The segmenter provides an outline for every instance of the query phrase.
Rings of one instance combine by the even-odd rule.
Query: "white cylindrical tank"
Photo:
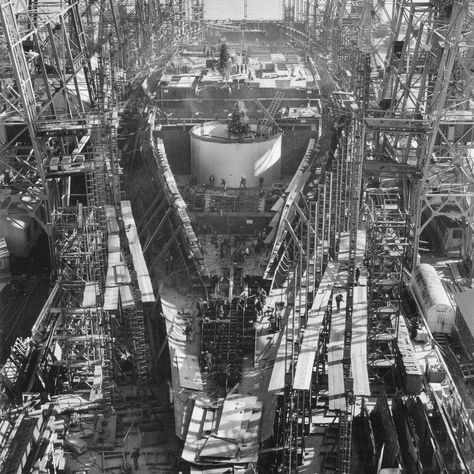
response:
[[[246,187],[259,187],[259,178],[263,177],[264,186],[279,181],[281,176],[281,156],[282,134],[278,133],[269,137],[250,136],[246,138],[240,139],[229,136],[226,123],[218,122],[208,122],[194,127],[190,130],[191,142],[191,166],[192,174],[198,178],[199,182],[208,183],[210,175],[214,176],[214,185],[220,185],[223,178],[228,187],[239,187],[242,175],[246,178]]]
[[[430,264],[420,264],[414,269],[411,280],[411,286],[414,294],[422,310],[431,332],[451,333],[453,331],[455,318],[455,309],[453,308],[436,270]]]

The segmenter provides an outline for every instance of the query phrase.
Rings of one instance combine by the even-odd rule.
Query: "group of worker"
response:
[[[246,180],[245,176],[242,175],[240,180],[239,189],[241,190],[245,190],[246,188]],[[215,175],[211,174],[208,179],[209,185],[211,188],[214,187],[215,181]],[[226,181],[223,177],[221,180],[221,186],[223,186],[225,192],[227,189],[227,183]]]
[[[240,179],[239,186],[239,193],[242,195],[246,194],[247,188],[247,179],[243,174]],[[188,186],[194,187],[200,184],[197,175],[191,174],[188,182]],[[258,181],[260,192],[260,197],[264,197],[263,183],[264,185],[264,176],[259,176]],[[212,190],[215,186],[216,180],[215,175],[211,174],[208,179],[208,185]],[[227,191],[227,183],[226,179],[222,178],[219,185],[223,188],[225,194]],[[47,153],[50,154],[51,152]]]
[[[246,175],[242,175],[240,179],[239,185],[239,189],[242,194],[246,192],[247,186],[247,180],[245,176]],[[208,178],[209,188],[213,188],[215,184],[215,177],[212,173]],[[190,180],[190,185],[193,186],[197,185],[198,183],[197,177],[195,175],[191,175]],[[225,192],[227,189],[227,184],[226,179],[222,178],[220,183]],[[261,175],[258,180],[260,189],[263,187],[264,179]]]

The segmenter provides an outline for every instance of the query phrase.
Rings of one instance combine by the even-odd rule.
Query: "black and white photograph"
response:
[[[0,474],[474,474],[474,0],[31,0],[0,0]]]

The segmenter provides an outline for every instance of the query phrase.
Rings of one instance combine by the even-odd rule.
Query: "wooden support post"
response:
[[[172,211],[172,208],[169,208],[154,231],[152,235],[149,239],[144,246],[143,250],[143,254],[145,254],[148,249],[156,236],[162,227],[168,217]]]
[[[144,228],[140,230],[140,234],[149,224],[156,212],[161,209],[163,205],[167,203],[167,199],[163,199],[157,208],[155,206],[159,201],[162,197],[164,191],[162,188],[159,193],[155,197],[152,202],[149,206],[147,210],[143,213],[143,217],[141,218],[139,223],[137,224],[137,228],[141,228],[143,224],[146,224]],[[150,218],[147,217],[151,210],[152,212]]]

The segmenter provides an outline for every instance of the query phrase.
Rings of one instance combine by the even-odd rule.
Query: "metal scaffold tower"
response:
[[[329,334],[331,330],[332,307],[331,300],[339,266],[342,272],[340,291],[345,291],[349,260],[345,255],[342,263],[337,262],[337,256],[343,232],[345,241],[349,241],[346,234],[350,224],[348,211],[352,201],[349,176],[352,165],[345,142],[334,151],[321,152],[316,148],[309,170],[303,162],[296,174],[299,192],[289,192],[282,210],[275,243],[265,277],[272,279],[272,288],[269,294],[270,299],[276,293],[283,306],[281,321],[283,334],[277,357],[281,362],[274,367],[269,390],[282,389],[279,399],[279,429],[276,435],[276,444],[283,447],[277,461],[290,472],[294,472],[304,459],[305,441],[314,411],[318,409],[328,388],[328,366],[332,364],[328,354]],[[330,408],[334,413],[327,437],[335,433],[338,439],[334,458],[327,456],[324,462],[327,467],[334,465],[338,472],[347,472],[350,466],[351,440],[351,408],[342,411],[330,403]],[[326,144],[333,133],[342,133],[346,116],[328,118],[320,143]],[[350,346],[350,339],[344,337],[344,316],[340,343],[347,351]],[[345,396],[337,404],[345,407]]]
[[[28,217],[39,223],[49,238],[52,290],[32,329],[32,338],[17,340],[0,375],[0,381],[9,391],[8,398],[15,408],[8,414],[16,425],[12,433],[2,422],[2,458],[0,464],[5,468],[4,446],[23,472],[44,468],[43,457],[47,458],[54,439],[42,432],[62,410],[86,412],[94,427],[88,445],[91,450],[110,449],[103,437],[104,426],[116,417],[115,408],[121,409],[116,396],[126,399],[117,388],[117,372],[130,386],[136,411],[152,410],[155,402],[147,399],[146,385],[149,381],[149,354],[145,331],[155,300],[129,201],[122,201],[120,155],[117,144],[117,132],[126,66],[138,66],[132,59],[134,54],[142,51],[134,50],[134,29],[127,27],[134,18],[129,2],[64,0],[31,2],[0,0],[0,184],[0,218]],[[169,18],[170,36],[182,41],[202,33],[202,0],[172,1],[172,14]],[[161,2],[138,2],[141,29],[154,34],[146,35],[147,46],[152,46]],[[38,420],[31,408],[45,402],[39,391],[47,393],[48,414],[41,413],[42,428],[34,433],[15,433],[24,418],[31,425]],[[158,51],[163,58],[169,53]]]
[[[472,231],[474,224],[474,210],[472,196],[474,189],[474,178],[472,166],[474,131],[473,85],[472,58],[474,47],[472,35],[474,8],[473,1],[464,1],[442,6],[442,13],[447,17],[444,25],[435,31],[441,30],[442,40],[437,38],[433,47],[437,54],[436,74],[429,78],[427,84],[426,118],[430,121],[432,131],[428,137],[421,159],[418,164],[422,172],[422,177],[414,197],[413,207],[416,213],[414,217],[416,225],[415,244],[415,251],[418,250],[421,233],[436,216],[445,216],[456,219],[463,226],[464,242],[461,252],[463,259],[470,264],[472,273]]]
[[[320,243],[316,236],[316,229],[321,224],[316,222],[317,214],[315,198],[318,194],[317,179],[314,183],[312,192],[306,196],[302,194],[304,184],[311,177],[311,166],[315,158],[314,142],[310,141],[306,154],[294,180],[290,186],[291,189],[281,211],[280,220],[281,224],[278,228],[272,257],[266,271],[266,277],[273,280],[269,298],[279,295],[277,305],[284,313],[279,316],[285,334],[280,345],[282,368],[272,383],[283,389],[279,402],[281,406],[279,424],[281,428],[276,435],[277,441],[282,448],[278,461],[293,472],[301,462],[303,451],[303,426],[301,421],[306,415],[309,400],[293,388],[293,383],[298,352],[298,342],[302,329],[306,325],[308,302],[313,299],[315,272],[318,271],[316,261]]]
[[[379,188],[380,180],[386,177],[396,177],[401,184],[399,195],[394,196],[380,190],[372,190],[368,225],[373,237],[369,255],[380,252],[380,258],[371,264],[371,293],[384,295],[381,300],[373,299],[368,311],[372,330],[376,339],[387,339],[385,344],[372,344],[371,359],[375,362],[372,367],[387,365],[397,366],[398,374],[404,383],[403,344],[399,333],[407,334],[405,322],[401,314],[401,288],[406,270],[410,271],[418,264],[421,233],[440,215],[454,219],[462,225],[464,242],[461,253],[465,262],[471,264],[472,206],[473,179],[471,166],[473,130],[472,125],[472,31],[474,6],[470,1],[450,2],[427,4],[412,2],[395,4],[393,27],[386,58],[382,87],[376,92],[380,111],[366,119],[369,140],[367,168],[372,186]],[[463,464],[472,462],[472,451],[463,447],[458,459]],[[383,383],[383,369],[379,368],[372,374]],[[406,386],[404,390],[416,392],[416,388]],[[459,444],[464,445],[464,437],[460,437]],[[375,349],[381,350],[378,357]]]
[[[389,161],[388,171],[404,180],[403,198],[410,210],[413,225],[411,229],[414,246],[412,261],[415,265],[421,233],[434,217],[443,215],[459,219],[465,224],[466,238],[471,233],[472,211],[469,195],[472,191],[472,175],[469,169],[469,144],[472,140],[472,124],[466,124],[472,112],[469,100],[472,75],[465,66],[464,60],[472,51],[472,36],[468,25],[472,25],[472,6],[468,1],[460,2],[438,2],[434,4],[396,3],[391,39],[385,61],[386,66],[382,86],[377,92],[378,103],[383,111],[382,121],[376,114],[372,122],[374,142],[370,166],[376,168],[376,161]],[[469,258],[470,245],[465,245],[463,250],[464,258]],[[384,172],[376,172],[379,177]]]
[[[50,248],[53,264],[53,275],[57,282],[58,307],[50,309],[45,317],[48,322],[51,338],[61,350],[60,363],[52,354],[52,347],[40,353],[35,371],[39,376],[53,369],[68,377],[64,387],[73,392],[81,389],[81,382],[85,376],[93,378],[95,390],[94,399],[106,405],[112,402],[112,341],[108,316],[101,307],[105,274],[105,233],[101,225],[105,220],[100,216],[101,206],[96,202],[104,196],[97,178],[95,153],[88,151],[94,120],[91,112],[97,100],[100,76],[93,76],[98,71],[91,61],[92,54],[82,26],[78,2],[25,4],[6,2],[1,3],[1,20],[11,62],[1,65],[11,76],[3,75],[2,94],[6,134],[9,138],[3,149],[11,158],[0,162],[10,173],[11,189],[6,212],[31,215],[41,222],[50,239]],[[71,198],[70,183],[74,176],[75,180],[82,178],[88,186],[82,199],[77,193]],[[18,188],[19,202],[29,202],[22,208],[16,204]],[[32,376],[27,389],[31,390],[36,379]],[[28,133],[23,130],[17,133],[18,125],[22,125]],[[23,172],[28,165],[29,177]],[[25,200],[25,190],[31,196]]]
[[[31,4],[3,1],[0,5],[2,28],[2,99],[4,134],[8,139],[2,150],[1,171],[8,174],[9,188],[2,187],[2,206],[9,215],[27,214],[39,221],[50,238],[50,248],[57,306],[44,315],[53,339],[61,349],[61,368],[69,379],[67,389],[72,392],[78,389],[77,380],[92,376],[97,390],[94,397],[107,406],[113,401],[113,353],[111,312],[103,308],[107,284],[108,256],[108,235],[106,206],[110,204],[121,217],[120,169],[117,142],[118,110],[117,73],[122,60],[122,34],[118,11],[126,6],[103,0],[98,5],[60,2]],[[139,399],[143,399],[143,388],[146,375],[144,320],[140,293],[137,286],[133,296],[133,308],[125,318],[132,340]],[[49,349],[39,357],[36,370],[39,374],[49,371],[54,359]],[[82,18],[91,23],[100,27],[86,38],[82,24]],[[133,285],[138,285],[130,255],[128,261]],[[125,226],[121,223],[122,247],[128,248]],[[36,379],[32,377],[29,390]]]
[[[192,41],[201,38],[203,31],[203,11],[204,7],[203,0],[170,0],[166,2],[143,1],[137,0],[135,6],[132,17],[137,26],[138,36],[137,40],[138,46],[142,51],[148,48],[159,48],[161,52],[172,52],[181,42]]]
[[[93,93],[90,75],[91,67],[77,2],[62,5],[14,3],[4,0],[0,5],[2,32],[1,50],[2,57],[1,102],[5,140],[1,147],[2,160],[0,166],[11,185],[11,189],[2,191],[6,198],[2,200],[2,209],[10,214],[30,216],[42,226],[52,242],[50,214],[59,198],[56,180],[46,179],[51,158],[51,138],[56,132],[61,131],[55,145],[62,153],[67,154],[67,148],[78,144],[77,131],[82,129],[87,109],[91,106]]]
[[[409,217],[406,212],[401,211],[401,201],[400,196],[381,191],[373,190],[368,192],[367,199],[369,208],[367,212],[367,264],[369,277],[367,282],[369,296],[368,315],[369,349],[368,347],[370,376],[374,392],[378,386],[394,387],[393,377],[398,360],[398,332],[401,309],[404,272],[408,247],[409,227]]]
[[[469,224],[471,217],[472,176],[469,161],[472,133],[472,75],[466,67],[466,58],[472,55],[472,6],[467,2],[456,2],[428,4],[395,2],[391,12],[367,2],[360,5],[327,4],[325,14],[332,27],[323,41],[332,57],[338,85],[344,92],[353,91],[355,99],[353,110],[353,128],[349,133],[354,145],[348,153],[353,157],[352,163],[360,169],[350,168],[353,179],[363,176],[366,187],[364,218],[367,232],[368,312],[368,360],[371,389],[377,393],[379,384],[393,388],[395,367],[403,378],[403,349],[398,342],[399,327],[406,328],[401,316],[401,294],[406,269],[410,270],[417,260],[417,253],[421,232],[436,215],[443,215],[458,219],[465,224],[464,258],[469,258],[471,228]],[[401,184],[399,193],[390,194],[378,188],[383,178],[397,179]],[[357,221],[359,196],[351,193],[354,205],[350,211],[351,220]],[[377,44],[377,33],[389,40],[387,55]],[[341,473],[345,456],[341,453],[339,460]],[[351,234],[359,226],[351,222]],[[350,370],[346,375],[350,383]]]

